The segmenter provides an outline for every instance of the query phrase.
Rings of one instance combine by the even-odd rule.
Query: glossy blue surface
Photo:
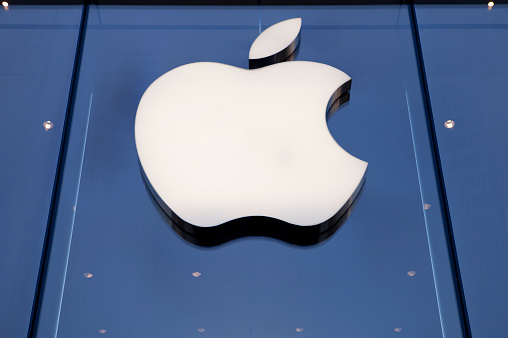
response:
[[[399,334],[415,337],[435,337],[443,334],[428,241],[428,234],[424,214],[419,168],[432,166],[428,163],[417,165],[415,149],[427,146],[414,140],[422,138],[421,125],[413,126],[411,121],[421,121],[423,110],[406,6],[360,7],[215,7],[147,8],[91,6],[64,181],[39,336],[88,337],[104,330],[112,337],[160,336],[192,337],[206,335],[212,337],[289,337],[297,334],[315,337],[357,336],[362,337],[387,337]],[[294,16],[303,17],[302,42],[298,59],[325,63],[341,69],[353,78],[350,102],[329,121],[330,132],[340,145],[354,156],[369,162],[366,185],[350,218],[334,236],[317,246],[303,248],[267,238],[246,238],[208,249],[195,246],[181,239],[161,217],[145,189],[138,165],[133,132],[136,108],[143,92],[157,77],[182,64],[199,61],[214,61],[247,68],[249,47],[261,28]],[[453,295],[453,291],[443,284],[443,294]]]
[[[0,8],[0,120],[0,156],[1,160],[0,171],[0,265],[2,276],[0,280],[0,336],[5,337],[25,337],[28,329],[47,221],[60,145],[63,121],[65,116],[82,6],[60,6],[44,7],[11,5],[8,10]],[[43,121],[52,121],[52,129],[44,130]]]
[[[437,136],[463,283],[473,337],[499,337],[507,335],[508,325],[505,319],[508,314],[507,266],[508,262],[508,164],[506,155],[508,150],[506,99],[508,91],[508,66],[505,59],[508,54],[508,5],[496,5],[490,10],[485,6],[417,6],[417,13]],[[445,128],[444,122],[451,119],[456,123],[452,130]]]
[[[203,336],[218,337],[338,337],[383,337],[403,335],[414,337],[462,337],[421,91],[406,6],[165,7],[91,6],[62,187],[37,337],[87,337],[104,332],[113,337]],[[326,63],[342,70],[353,78],[350,102],[329,121],[330,133],[347,152],[369,162],[366,185],[350,218],[334,236],[318,245],[304,248],[265,238],[246,238],[208,249],[195,246],[180,238],[159,214],[142,182],[134,141],[134,118],[139,99],[150,83],[169,70],[190,62],[213,61],[247,68],[249,47],[261,29],[290,17],[303,17],[302,44],[297,59]],[[508,51],[508,6],[496,5],[490,11],[486,6],[416,6],[440,154],[473,337],[502,337],[508,329],[506,322],[508,243],[508,199],[504,100],[508,70],[504,61]],[[0,8],[0,134],[1,176],[0,213],[0,337],[26,337],[50,203],[82,7],[56,6],[10,6],[9,12]],[[456,121],[453,130],[443,127],[447,119]],[[52,120],[53,128],[45,132],[42,122]]]

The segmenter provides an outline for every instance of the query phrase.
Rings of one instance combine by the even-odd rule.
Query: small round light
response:
[[[409,271],[408,270],[407,275],[411,277],[415,276],[416,272],[414,271]]]
[[[99,329],[98,332],[102,334],[106,333],[108,331],[104,329]]]
[[[295,332],[303,332],[304,330],[305,329],[301,327],[297,327],[295,330],[297,331]]]
[[[488,1],[488,7],[491,8],[494,6],[494,2],[490,1],[489,3]]]
[[[398,327],[393,329],[395,330],[393,331],[397,332],[401,332],[402,330],[403,329]]]
[[[202,274],[201,273],[196,271],[197,272],[193,272],[192,275],[197,278],[201,276]]]
[[[47,121],[43,122],[43,127],[44,127],[46,131],[53,128],[54,124],[50,121]]]
[[[92,278],[93,276],[93,274],[91,273],[84,273],[84,277],[88,278]]]
[[[455,123],[455,122],[451,120],[447,120],[444,124],[446,128],[450,129],[454,127]]]
[[[428,203],[424,204],[424,210],[427,210],[431,208],[431,204],[426,204]]]
[[[9,3],[5,1],[3,1],[2,4],[3,7],[8,7],[9,5]]]
[[[204,328],[198,328],[197,331],[201,333],[205,332],[207,330]]]

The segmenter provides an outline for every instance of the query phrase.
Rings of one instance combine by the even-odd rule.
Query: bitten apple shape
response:
[[[351,78],[336,68],[323,64],[304,61],[288,61],[248,70],[214,62],[200,62],[185,65],[167,72],[150,85],[140,101],[135,122],[135,137],[140,163],[146,179],[159,204],[180,222],[196,227],[215,227],[232,220],[253,216],[263,216],[280,220],[298,227],[314,226],[325,223],[347,209],[362,186],[367,163],[350,155],[337,144],[329,132],[325,118],[328,109],[335,99],[349,89]]]

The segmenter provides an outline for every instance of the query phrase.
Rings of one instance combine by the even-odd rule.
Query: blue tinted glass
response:
[[[506,154],[508,150],[506,102],[508,67],[507,61],[508,49],[508,5],[494,5],[490,10],[487,4],[479,6],[417,6],[417,14],[435,124],[463,284],[473,336],[488,337],[503,337],[508,329],[506,320],[508,297],[508,274],[505,268],[508,264],[508,164]],[[445,123],[449,120],[454,122],[453,128],[446,128]]]
[[[0,9],[0,120],[0,156],[2,163],[0,167],[0,184],[2,188],[0,196],[0,264],[2,275],[0,282],[0,321],[1,335],[7,337],[26,337],[34,295],[53,186],[69,90],[82,6],[61,6],[43,7],[11,5]]]
[[[129,336],[222,337],[289,337],[299,333],[314,337],[358,336],[387,337],[402,332],[412,337],[435,337],[443,334],[429,249],[409,111],[423,117],[407,10],[406,6],[364,7],[147,7],[94,7],[90,11],[66,169],[48,282],[40,331],[42,336],[56,334],[60,337],[85,337],[102,332],[121,337]],[[350,102],[329,120],[329,128],[333,137],[349,153],[369,163],[365,186],[351,215],[337,233],[318,245],[302,247],[267,238],[244,238],[211,248],[198,247],[182,239],[161,216],[143,183],[134,140],[134,120],[139,101],[146,88],[162,74],[183,64],[200,61],[214,61],[244,68],[248,67],[248,51],[260,28],[294,16],[303,18],[302,43],[297,59],[326,63],[347,73],[353,80]]]

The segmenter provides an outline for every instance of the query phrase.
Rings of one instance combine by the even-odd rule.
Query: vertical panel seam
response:
[[[423,54],[414,4],[408,4],[410,17],[410,23],[412,32],[416,58],[422,93],[429,137],[434,165],[435,176],[437,181],[437,185],[441,209],[443,216],[443,220],[450,263],[452,270],[455,293],[459,310],[462,329],[464,337],[468,338],[472,338],[465,297],[454,236],[447,195],[438,144],[429,91],[423,57]]]
[[[49,211],[38,274],[27,337],[32,338],[36,337],[46,279],[56,219],[65,163],[69,140],[70,131],[74,107],[80,69],[88,15],[88,4],[85,2],[83,6],[74,61],[63,127],[53,187]]]

